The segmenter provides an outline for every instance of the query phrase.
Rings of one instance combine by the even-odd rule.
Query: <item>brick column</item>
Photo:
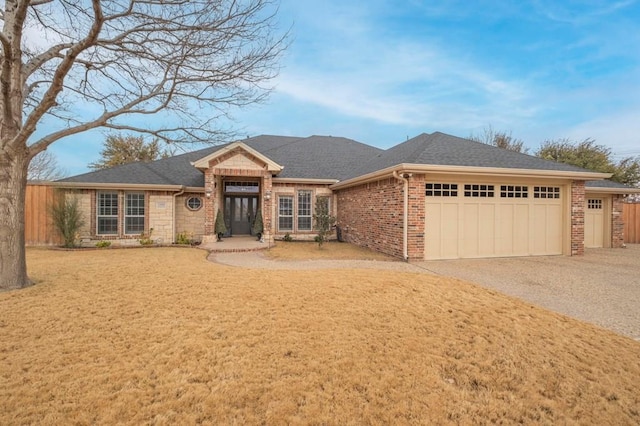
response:
[[[612,248],[620,248],[624,246],[624,227],[623,214],[624,200],[621,195],[612,195],[612,216],[611,221],[612,225],[611,232],[611,238],[612,236],[611,244]]]
[[[425,184],[425,175],[414,175],[409,178],[408,197],[408,261],[419,261],[424,260],[425,242]]]
[[[585,199],[585,181],[573,181],[571,185],[571,255],[584,255],[584,221]]]
[[[272,220],[273,204],[275,202],[274,195],[272,192],[272,176],[268,171],[264,173],[262,181],[262,205],[263,225],[264,240],[267,242],[271,242],[275,233],[275,227]]]

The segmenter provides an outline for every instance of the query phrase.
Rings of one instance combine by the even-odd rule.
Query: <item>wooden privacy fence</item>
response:
[[[49,217],[49,207],[53,201],[55,196],[55,188],[49,184],[43,183],[29,183],[26,190],[25,215],[25,243],[28,245],[58,245],[62,243],[60,236],[53,226]]]
[[[625,203],[623,209],[624,233],[624,237],[625,243],[629,243],[636,244],[640,243],[640,203]]]

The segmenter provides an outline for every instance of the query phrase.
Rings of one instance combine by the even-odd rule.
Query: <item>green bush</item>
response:
[[[283,238],[283,241],[287,242],[291,242],[293,241],[293,237],[288,233],[286,233]]]
[[[336,221],[336,218],[330,214],[329,207],[329,197],[323,196],[316,197],[315,214],[313,215],[314,221],[314,230],[318,233],[314,239],[319,245],[320,249],[323,243],[328,240],[328,238],[332,231],[332,228]]]
[[[111,241],[105,240],[100,240],[94,245],[98,248],[106,248],[111,246]]]
[[[63,247],[72,248],[77,246],[77,242],[79,238],[79,230],[85,223],[80,210],[77,198],[73,196],[68,197],[64,192],[59,192],[50,206],[50,215],[54,226],[63,238]]]
[[[184,231],[176,235],[176,244],[183,245],[191,245],[192,243],[192,239],[190,236],[190,234],[185,231]]]
[[[218,236],[218,240],[222,239],[223,234],[227,232],[227,229],[224,221],[224,217],[222,211],[218,209],[214,226],[216,235]]]
[[[154,244],[154,240],[152,238],[153,228],[150,228],[148,233],[142,233],[140,238],[139,241],[141,245],[145,246]]]

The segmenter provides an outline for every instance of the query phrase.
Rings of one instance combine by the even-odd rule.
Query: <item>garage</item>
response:
[[[445,259],[545,255],[559,255],[563,253],[563,216],[566,188],[562,186],[551,186],[547,183],[489,183],[441,181],[439,182],[425,182],[425,259]]]
[[[605,215],[604,213],[608,206],[608,200],[602,196],[588,196],[586,200],[585,213],[585,248],[600,248],[605,247]]]

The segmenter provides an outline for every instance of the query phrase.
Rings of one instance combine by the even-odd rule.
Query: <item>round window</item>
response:
[[[189,197],[186,202],[188,209],[195,211],[199,210],[202,206],[202,201],[200,197]]]

